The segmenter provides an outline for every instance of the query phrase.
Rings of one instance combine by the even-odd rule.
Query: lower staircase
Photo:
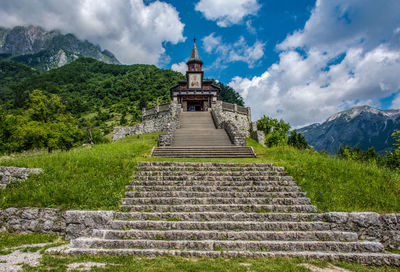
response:
[[[294,257],[329,260],[358,262],[366,264],[392,264],[400,265],[400,255],[386,253],[383,245],[378,242],[360,241],[356,232],[332,231],[330,223],[319,221],[316,207],[311,205],[310,201],[283,168],[268,164],[181,163],[169,162],[143,162],[138,164],[135,178],[128,187],[119,210],[109,228],[94,230],[91,237],[82,237],[71,241],[70,246],[64,253],[69,254],[103,254],[149,256],[175,255],[189,257],[239,257]]]
[[[224,129],[217,129],[215,126],[210,112],[181,112],[181,128],[177,129],[174,134],[174,139],[172,145],[168,147],[158,147],[153,150],[152,156],[157,157],[188,157],[223,158],[241,158],[256,157],[254,151],[251,147],[239,146],[234,146],[229,139],[228,135]]]

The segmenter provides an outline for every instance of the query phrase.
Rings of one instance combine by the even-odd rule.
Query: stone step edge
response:
[[[240,215],[245,215],[249,216],[253,215],[268,214],[280,215],[285,216],[289,214],[294,216],[293,217],[299,216],[298,217],[304,216],[307,217],[315,215],[318,215],[318,213],[302,213],[298,212],[288,213],[281,212],[273,213],[258,213],[254,212],[250,213],[240,212],[230,212],[232,213],[226,212],[170,212],[166,213],[158,212],[116,212],[116,216],[135,215],[162,215],[166,214],[171,215],[228,215],[226,216],[233,215],[231,216]]]
[[[264,242],[273,241],[316,241],[309,238],[308,236],[307,239],[295,240],[273,239],[275,240],[262,238],[262,236],[269,236],[273,237],[275,234],[279,239],[283,235],[293,236],[292,239],[298,239],[299,236],[315,235],[316,239],[322,236],[327,235],[327,236],[332,235],[335,240],[327,240],[329,241],[352,242],[361,242],[358,239],[358,234],[354,232],[340,231],[245,231],[235,231],[227,230],[229,231],[209,230],[143,230],[141,229],[129,230],[96,229],[94,229],[91,237],[106,239],[109,239],[104,237],[107,233],[111,233],[115,235],[125,235],[129,236],[130,234],[155,235],[191,235],[196,236],[196,240],[211,240],[209,239],[202,239],[197,236],[204,235],[226,235],[233,237],[243,235],[251,236],[252,235],[259,236],[263,240],[250,240],[253,241],[266,241]],[[246,241],[246,239],[231,239],[227,238],[226,240],[236,241],[239,240]],[[158,240],[156,239],[151,239],[142,237],[142,239],[151,240]],[[173,239],[176,240],[188,240],[186,239]],[[323,239],[318,241],[324,241]]]
[[[351,253],[329,252],[292,252],[288,251],[284,252],[265,252],[243,251],[206,251],[184,250],[169,250],[147,249],[79,249],[62,246],[64,247],[46,249],[46,253],[52,254],[73,255],[77,256],[80,255],[116,255],[137,256],[146,257],[169,256],[194,257],[206,257],[215,258],[222,257],[233,258],[238,257],[261,258],[295,258],[321,260],[355,262],[366,265],[381,265],[400,266],[400,254],[380,253]]]
[[[264,247],[271,248],[267,251],[291,251],[292,248],[300,247],[311,248],[307,251],[334,251],[341,252],[349,250],[349,252],[367,252],[384,253],[384,247],[380,242],[363,241],[351,242],[329,241],[258,241],[238,240],[234,241],[230,240],[160,240],[134,239],[106,239],[87,237],[82,237],[69,241],[72,248],[75,244],[77,248],[103,248],[104,245],[112,245],[112,248],[125,248],[128,246],[132,248],[138,247],[143,248],[154,247],[156,248],[166,246],[171,249],[177,249],[189,247],[207,247],[202,250],[219,250],[218,247],[226,247],[225,251],[233,247]],[[332,247],[336,249],[329,250],[329,247]],[[241,250],[248,250],[250,249],[244,248]],[[324,248],[322,249],[318,249],[318,247]],[[170,248],[172,246],[175,248]]]

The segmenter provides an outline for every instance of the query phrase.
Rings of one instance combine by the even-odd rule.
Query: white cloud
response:
[[[187,64],[185,62],[182,62],[173,64],[172,63],[171,70],[178,72],[179,72],[185,75],[187,70]]]
[[[380,106],[379,100],[400,89],[400,79],[398,75],[400,70],[400,33],[395,31],[400,25],[400,18],[397,14],[400,9],[400,2],[396,0],[383,2],[371,0],[323,0],[318,0],[312,13],[304,28],[290,35],[276,48],[280,50],[279,61],[271,66],[261,75],[250,79],[238,77],[233,78],[229,85],[239,91],[245,99],[246,104],[252,107],[253,115],[255,120],[265,114],[288,121],[295,127],[325,120],[330,115],[344,109],[357,105],[367,104],[373,106]]]
[[[225,66],[226,63],[231,62],[241,61],[247,63],[251,69],[264,55],[264,50],[265,44],[257,40],[253,45],[249,46],[243,36],[239,37],[239,40],[233,44],[228,44],[223,42],[221,36],[215,36],[215,32],[210,34],[202,39],[203,45],[204,50],[209,53],[214,53],[218,54],[218,58],[216,60],[212,65],[220,68]]]
[[[400,95],[397,95],[393,100],[391,105],[391,109],[400,109]]]
[[[236,24],[242,23],[243,19],[244,18],[249,15],[256,15],[261,6],[256,0],[200,0],[195,7],[196,10],[201,12],[209,20],[216,21],[218,26],[223,27],[227,27]]]
[[[183,33],[184,24],[180,20],[177,10],[169,4],[158,1],[153,2],[147,5],[141,0],[72,0],[68,1],[48,0],[3,0],[1,4],[0,15],[2,25],[8,27],[19,25],[39,25],[49,30],[58,29],[65,33],[69,32],[75,34],[80,38],[96,43],[113,52],[122,63],[141,63],[156,64],[163,61],[165,51],[163,43],[168,42],[175,44],[184,40]]]

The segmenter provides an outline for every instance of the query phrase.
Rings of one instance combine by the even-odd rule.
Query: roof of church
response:
[[[196,45],[195,40],[194,43],[192,51],[190,57],[188,61],[188,63],[194,61],[202,62],[199,55]]]

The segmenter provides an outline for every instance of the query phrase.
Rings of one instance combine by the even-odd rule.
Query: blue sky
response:
[[[39,25],[47,29],[57,29],[65,33],[72,33],[113,52],[122,63],[129,64],[139,63],[152,64],[162,68],[185,72],[185,64],[193,44],[192,39],[196,37],[200,55],[203,60],[206,77],[219,80],[237,90],[244,98],[246,105],[251,107],[253,120],[258,120],[263,114],[276,118],[281,118],[296,127],[326,120],[331,115],[354,106],[368,105],[383,109],[400,109],[400,0],[213,0],[184,1],[180,0],[71,0],[67,1],[51,0],[2,0],[0,11],[1,24],[6,27],[21,25]]]
[[[302,28],[309,17],[312,9],[315,4],[315,0],[306,0],[302,1],[288,0],[277,1],[275,0],[263,1],[258,3],[260,7],[255,15],[246,15],[241,22],[227,27],[219,27],[215,21],[209,20],[204,16],[202,12],[195,10],[196,1],[186,1],[172,0],[167,2],[174,6],[178,11],[182,21],[185,25],[183,35],[187,38],[186,41],[176,44],[167,43],[165,47],[167,55],[171,57],[171,63],[177,63],[184,61],[188,58],[193,44],[193,37],[196,37],[200,56],[204,62],[204,68],[206,71],[206,76],[214,78],[219,80],[226,84],[229,83],[234,76],[250,77],[261,74],[265,71],[265,67],[269,66],[278,60],[278,53],[275,49],[276,45],[285,39],[287,34]],[[238,61],[224,62],[221,68],[213,66],[216,60],[219,56],[218,52],[207,52],[204,48],[203,39],[213,33],[215,37],[220,37],[223,43],[232,45],[238,41],[243,36],[248,46],[251,46],[258,41],[263,44],[263,56],[256,60],[256,62],[251,68],[245,61]],[[161,65],[165,68],[170,68],[171,64],[170,63]]]

